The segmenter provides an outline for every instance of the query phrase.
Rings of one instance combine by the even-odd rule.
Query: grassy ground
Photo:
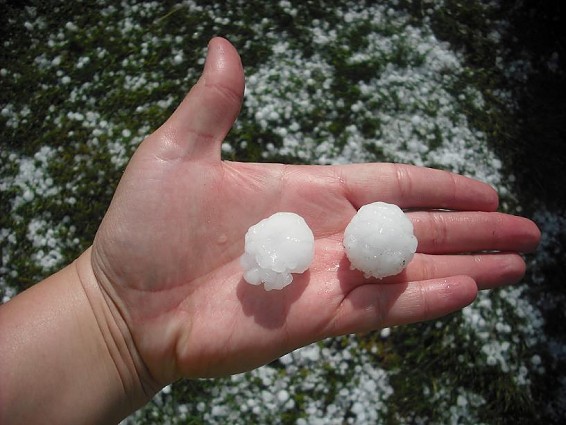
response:
[[[393,423],[557,423],[566,413],[566,355],[564,305],[566,223],[564,181],[564,75],[560,69],[565,43],[557,36],[563,12],[558,2],[439,2],[402,0],[386,2],[154,2],[0,2],[0,208],[0,296],[6,300],[72,259],[90,244],[126,163],[137,144],[169,115],[199,75],[207,42],[214,35],[226,35],[239,49],[247,73],[247,92],[241,116],[222,149],[225,159],[317,163],[392,161],[439,167],[470,175],[494,184],[503,196],[502,209],[536,218],[544,233],[540,251],[529,259],[529,272],[522,285],[486,293],[463,312],[438,321],[331,340],[295,352],[255,372],[215,381],[182,381],[167,388],[128,421],[132,423]]]

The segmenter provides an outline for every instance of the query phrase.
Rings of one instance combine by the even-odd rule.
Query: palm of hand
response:
[[[329,167],[292,167],[275,164],[253,164],[188,160],[175,163],[154,161],[153,165],[129,169],[120,185],[143,188],[118,189],[114,205],[127,196],[128,211],[115,212],[112,206],[100,231],[96,247],[104,258],[112,258],[113,267],[103,272],[114,285],[111,290],[134,326],[154,334],[148,352],[155,351],[156,362],[162,361],[161,346],[170,349],[184,375],[218,375],[235,371],[232,364],[222,365],[220,359],[229,351],[240,363],[236,370],[244,370],[265,362],[299,345],[331,333],[329,326],[346,289],[340,283],[336,271],[344,257],[340,234],[356,210],[344,195],[340,177]],[[312,268],[282,292],[268,292],[243,282],[238,258],[243,252],[243,237],[249,226],[277,211],[293,211],[303,216],[315,233],[317,252]],[[143,148],[131,163],[145,162]],[[295,334],[292,341],[286,340],[288,328]],[[192,339],[201,341],[197,350],[191,344]],[[234,347],[226,346],[225,340],[230,340]]]
[[[93,245],[93,267],[102,288],[124,320],[146,369],[157,382],[164,384],[180,376],[217,376],[255,368],[294,348],[325,337],[436,317],[468,304],[474,297],[477,289],[474,279],[486,287],[519,279],[525,265],[516,254],[476,257],[427,255],[491,249],[512,250],[531,249],[536,240],[536,231],[522,223],[518,232],[518,219],[493,213],[468,213],[460,221],[452,216],[443,222],[433,213],[412,213],[421,253],[401,275],[381,281],[366,281],[360,273],[350,270],[341,243],[343,229],[360,205],[380,199],[407,208],[432,208],[492,210],[497,206],[494,192],[481,183],[442,172],[387,164],[338,167],[316,167],[222,162],[219,158],[219,145],[239,111],[244,78],[236,51],[225,41],[216,39],[211,45],[204,76],[169,121],[145,141],[133,157]],[[249,226],[277,211],[293,211],[303,216],[315,234],[316,250],[313,266],[282,291],[267,292],[244,282],[238,260],[243,251],[243,237]],[[470,231],[469,224],[475,220],[485,231]]]

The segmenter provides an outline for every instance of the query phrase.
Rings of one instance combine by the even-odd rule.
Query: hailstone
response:
[[[303,273],[309,268],[314,256],[314,236],[311,230],[303,218],[295,213],[285,212],[279,212],[250,227],[245,236],[245,251],[240,259],[240,263],[244,270],[244,280],[253,285],[259,285],[264,282],[264,289],[268,291],[275,289],[281,289],[290,284],[293,279],[292,273]]]
[[[361,207],[345,229],[343,243],[348,258],[352,267],[363,272],[366,278],[371,277],[380,278],[398,274],[405,268],[412,259],[416,250],[418,242],[413,233],[413,225],[403,211],[397,205],[380,202],[376,202]]]

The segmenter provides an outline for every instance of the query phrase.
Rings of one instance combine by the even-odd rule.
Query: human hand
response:
[[[90,251],[90,265],[103,296],[142,383],[154,388],[180,377],[220,376],[252,369],[298,347],[323,338],[435,318],[464,307],[474,299],[478,290],[516,282],[523,276],[525,265],[518,253],[535,249],[540,235],[535,225],[527,219],[497,213],[497,195],[488,185],[447,172],[410,166],[389,164],[362,164],[342,166],[297,166],[220,161],[220,145],[239,113],[244,87],[243,70],[236,50],[225,40],[217,38],[211,41],[203,76],[168,121],[143,142],[130,161]],[[315,257],[310,269],[282,290],[267,292],[243,281],[239,259],[244,247],[244,235],[249,226],[278,211],[291,211],[302,215],[315,234]],[[381,280],[363,278],[360,272],[350,270],[342,245],[343,229],[361,205],[380,200],[396,204],[409,211],[419,243],[414,259],[401,274]]]

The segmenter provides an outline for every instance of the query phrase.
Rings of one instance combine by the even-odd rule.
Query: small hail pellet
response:
[[[376,202],[361,207],[345,229],[343,243],[348,258],[352,267],[363,272],[366,278],[372,277],[381,278],[398,274],[407,266],[412,259],[416,250],[418,242],[413,233],[413,225],[404,212],[397,205],[380,202]]]
[[[245,251],[239,261],[244,270],[244,280],[253,285],[259,285],[263,283],[265,290],[282,289],[293,281],[292,273],[303,273],[309,268],[314,256],[314,236],[311,230],[303,218],[295,213],[285,212],[279,212],[265,219],[250,227],[245,236]]]

